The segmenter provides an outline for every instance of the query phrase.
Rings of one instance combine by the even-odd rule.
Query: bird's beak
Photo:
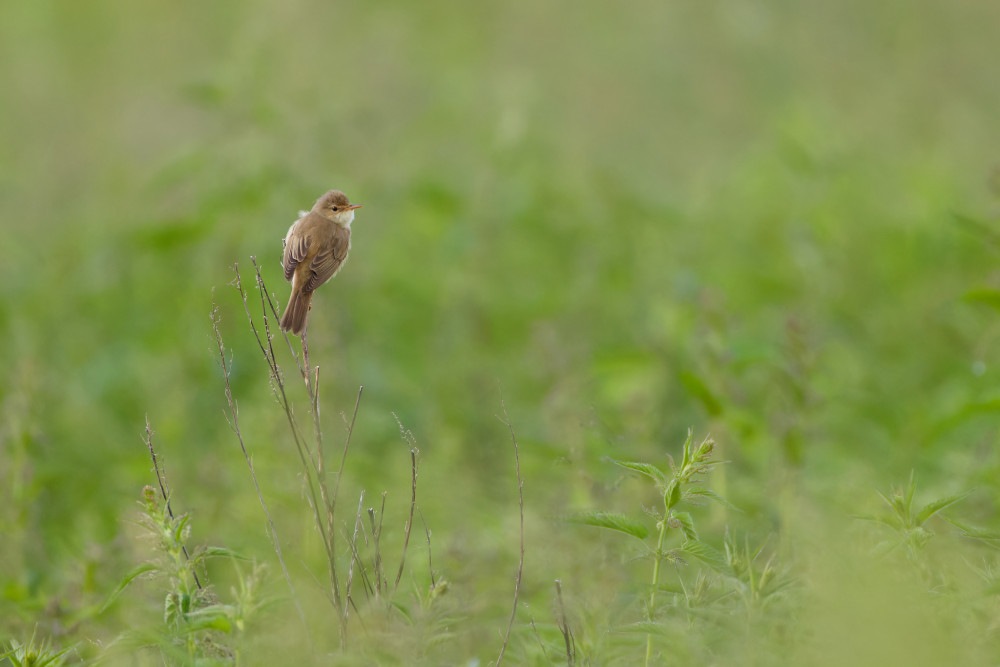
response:
[[[353,204],[355,205],[351,205],[345,210],[352,210],[363,207],[363,205],[361,204]]]

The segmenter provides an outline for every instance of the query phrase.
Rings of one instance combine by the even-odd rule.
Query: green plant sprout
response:
[[[700,540],[690,513],[679,509],[680,504],[697,505],[708,499],[732,506],[715,492],[700,485],[701,478],[722,462],[710,459],[717,443],[708,436],[696,447],[693,443],[692,433],[689,429],[683,448],[683,455],[679,466],[669,454],[669,473],[649,463],[608,459],[613,463],[651,479],[662,496],[663,509],[643,508],[656,521],[655,544],[650,540],[650,532],[644,523],[622,514],[602,512],[584,513],[573,518],[576,522],[621,532],[636,538],[645,546],[645,556],[652,558],[653,566],[648,597],[645,602],[646,644],[644,665],[651,664],[653,649],[653,633],[657,615],[657,594],[660,588],[664,563],[683,566],[693,557],[719,570],[725,570],[727,559],[720,551]],[[671,532],[680,533],[684,539],[680,547],[666,548],[667,539]]]
[[[266,603],[258,597],[263,568],[254,564],[250,573],[244,576],[237,564],[239,583],[232,591],[235,602],[231,604],[220,603],[212,589],[198,578],[196,571],[210,557],[228,557],[236,564],[240,557],[229,549],[218,547],[197,548],[189,556],[186,545],[191,529],[189,514],[174,516],[153,486],[143,488],[140,504],[142,508],[141,522],[155,542],[156,559],[141,565],[126,576],[107,605],[127,586],[141,576],[165,579],[168,583],[163,603],[165,632],[136,631],[120,637],[116,643],[125,650],[144,645],[156,645],[167,663],[186,663],[194,661],[222,662],[228,664],[239,664],[239,651],[221,640],[220,632],[238,638],[245,630],[249,618]]]
[[[14,667],[57,667],[65,662],[67,653],[72,650],[72,646],[57,651],[53,648],[49,639],[37,640],[34,631],[31,637],[24,643],[14,639],[10,640],[4,652],[0,654],[0,661],[9,660]]]
[[[938,499],[929,503],[918,509],[914,507],[913,501],[916,489],[915,475],[912,470],[906,487],[894,489],[891,494],[877,492],[891,511],[887,513],[874,515],[858,515],[857,518],[878,523],[888,527],[896,534],[896,542],[884,542],[878,547],[887,554],[903,546],[909,558],[916,561],[920,553],[935,533],[925,526],[929,520],[943,510],[963,500],[972,493],[972,490]]]

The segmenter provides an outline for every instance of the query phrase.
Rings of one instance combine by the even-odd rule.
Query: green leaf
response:
[[[196,632],[201,630],[210,629],[218,630],[227,633],[231,633],[233,628],[232,620],[224,609],[214,607],[206,608],[189,613],[186,619],[188,622],[182,627],[182,631],[189,633]]]
[[[911,469],[911,473],[909,481],[905,491],[903,503],[904,513],[905,511],[904,517],[912,517],[913,498],[915,494],[916,488],[915,471]]]
[[[901,528],[909,524],[909,517],[907,516],[903,505],[902,496],[894,494],[890,496],[880,491],[875,491],[891,509],[896,520]]]
[[[695,529],[692,516],[687,512],[676,512],[671,516],[680,523],[680,527],[688,541],[698,541],[698,536]]]
[[[614,530],[633,536],[640,540],[645,540],[649,533],[647,528],[642,524],[627,516],[622,514],[603,512],[588,512],[573,516],[567,519],[571,522]]]
[[[205,558],[212,557],[230,557],[238,560],[249,561],[251,559],[241,555],[233,550],[223,547],[205,547],[198,555]]]
[[[171,537],[175,545],[183,545],[185,542],[190,530],[189,524],[191,519],[190,515],[186,514],[177,518],[176,522],[174,523],[173,530]]]
[[[411,613],[409,609],[401,603],[393,601],[391,604],[391,606],[395,607],[400,613],[408,622],[412,622],[413,618]]]
[[[685,492],[685,500],[691,501],[690,496],[701,496],[714,501],[730,509],[740,512],[743,512],[733,504],[714,491],[701,487],[688,487]]]
[[[678,551],[691,556],[700,560],[714,569],[720,572],[729,574],[725,557],[721,552],[705,543],[697,540],[689,540],[683,544]]]
[[[703,462],[709,457],[714,450],[716,443],[711,436],[706,436],[693,455],[693,460],[696,462]]]
[[[972,492],[972,489],[963,493],[946,497],[930,503],[923,507],[917,515],[916,522],[918,526],[922,525],[928,520],[936,514],[947,507],[957,503],[969,496]]]
[[[689,428],[687,432],[687,436],[682,448],[683,454],[683,458],[681,466],[682,470],[687,468],[691,461],[691,447],[693,436],[693,429]]]
[[[681,497],[681,488],[677,480],[672,480],[669,484],[664,495],[664,501],[666,508],[668,511],[680,501]]]
[[[992,531],[971,526],[949,518],[945,517],[945,520],[960,529],[965,537],[989,541],[1000,540],[1000,532]]]
[[[130,571],[119,583],[115,590],[109,596],[101,606],[98,613],[104,612],[117,598],[124,589],[133,581],[138,577],[145,573],[158,570],[157,566],[151,563],[147,563],[139,566]]]
[[[617,465],[634,471],[649,477],[655,481],[660,485],[666,485],[667,481],[667,475],[654,465],[642,462],[634,462],[622,461],[614,459],[607,459],[611,462]]]

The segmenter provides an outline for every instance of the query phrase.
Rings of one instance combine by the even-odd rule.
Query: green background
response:
[[[432,536],[434,567],[450,580],[455,634],[431,661],[493,660],[509,608],[518,549],[518,505],[511,444],[498,414],[502,395],[520,443],[527,519],[524,607],[515,627],[514,650],[530,651],[529,617],[552,624],[552,580],[561,578],[582,635],[602,635],[648,575],[648,564],[631,562],[620,538],[558,520],[572,512],[599,509],[639,513],[656,495],[603,460],[606,456],[664,464],[690,429],[715,437],[726,464],[708,483],[743,510],[695,509],[708,541],[719,541],[726,528],[771,552],[796,575],[800,607],[758,635],[761,664],[857,664],[858,655],[929,665],[960,654],[967,665],[996,649],[996,612],[979,613],[964,630],[939,623],[959,609],[997,608],[987,585],[967,583],[948,604],[886,582],[853,515],[878,510],[878,496],[916,471],[922,500],[977,488],[954,512],[975,525],[995,526],[1000,458],[997,453],[1000,207],[998,4],[977,1],[793,2],[216,2],[130,3],[97,0],[85,3],[39,1],[0,5],[0,410],[0,636],[20,637],[33,628],[62,642],[101,639],[163,614],[155,584],[132,586],[111,609],[73,626],[73,614],[98,602],[149,552],[135,527],[139,490],[154,479],[141,434],[148,414],[178,511],[192,513],[194,544],[220,544],[262,561],[273,560],[260,508],[228,419],[209,313],[217,303],[245,438],[318,636],[336,623],[309,571],[323,572],[291,440],[232,282],[235,261],[252,288],[252,255],[282,305],[281,240],[289,224],[329,187],[360,203],[347,267],[316,295],[310,321],[311,360],[320,366],[325,434],[335,453],[360,384],[365,386],[342,492],[347,506],[388,491],[387,516],[397,546],[409,499],[409,455],[393,414],[413,433],[421,451],[418,502]],[[994,558],[941,522],[937,566],[961,583]],[[254,634],[265,656],[300,647],[287,602]],[[706,633],[678,654],[726,660],[748,643]],[[413,585],[427,585],[423,534],[410,545]],[[306,423],[305,391],[290,381],[299,416]],[[283,343],[279,350],[289,380],[295,368]],[[275,567],[269,585],[281,596],[283,583]]]

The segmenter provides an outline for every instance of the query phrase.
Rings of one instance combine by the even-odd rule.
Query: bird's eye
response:
[[[339,208],[335,205],[331,208],[335,211],[339,210],[337,209]]]

